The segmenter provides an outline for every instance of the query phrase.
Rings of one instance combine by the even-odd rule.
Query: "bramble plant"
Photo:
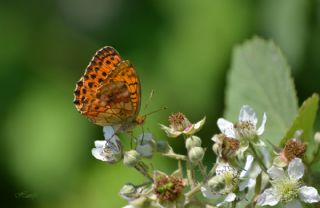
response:
[[[126,208],[173,207],[203,207],[207,208],[218,207],[260,207],[264,206],[293,207],[315,207],[319,205],[320,197],[318,192],[320,179],[316,177],[317,172],[315,168],[320,158],[320,133],[315,132],[314,127],[318,106],[319,97],[316,93],[306,100],[299,109],[293,82],[290,76],[289,68],[282,54],[273,42],[263,40],[259,38],[254,38],[234,49],[231,68],[229,72],[227,84],[225,117],[233,121],[219,118],[217,122],[220,132],[213,132],[212,147],[202,147],[202,139],[195,134],[204,127],[205,118],[195,123],[190,122],[183,113],[173,113],[169,118],[169,125],[159,124],[168,137],[168,141],[155,140],[153,134],[145,132],[138,137],[133,139],[133,144],[130,149],[125,149],[111,126],[103,127],[105,141],[95,141],[95,148],[91,149],[94,157],[111,165],[122,161],[124,165],[135,169],[146,177],[146,181],[140,184],[127,183],[120,190],[120,196],[129,202]],[[152,158],[155,153],[177,160],[177,169],[168,174],[158,170],[151,172],[151,168],[144,161]],[[187,155],[177,154],[170,145],[170,138],[182,137],[186,149]],[[205,154],[216,158],[216,162],[208,167],[203,164]],[[196,172],[200,173],[200,177],[195,177]]]

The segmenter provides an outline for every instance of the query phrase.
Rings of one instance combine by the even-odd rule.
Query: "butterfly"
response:
[[[139,115],[139,113],[141,102],[141,90],[140,81],[135,69],[128,60],[122,60],[118,52],[114,48],[107,46],[96,52],[86,69],[84,74],[77,83],[74,92],[74,103],[77,110],[95,124],[102,126],[112,126],[116,131],[127,131],[136,125],[144,123],[145,116]]]

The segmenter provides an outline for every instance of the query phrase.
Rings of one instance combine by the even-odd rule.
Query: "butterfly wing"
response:
[[[103,82],[107,77],[117,66],[121,62],[121,58],[117,51],[113,47],[107,46],[97,51],[87,67],[84,74],[77,83],[74,93],[74,102],[75,106],[80,113],[86,115],[94,112],[87,112],[90,111],[90,103],[95,99],[97,90],[101,82]]]
[[[137,116],[140,108],[140,94],[141,96],[140,82],[135,70],[131,64],[127,61],[122,61],[109,75],[103,83],[98,87],[96,95],[96,100],[91,104],[91,108],[88,112],[87,116],[91,117],[90,119],[95,123],[102,126],[109,125],[114,126],[118,124],[126,128],[125,126],[130,126]],[[92,117],[90,112],[94,112]]]

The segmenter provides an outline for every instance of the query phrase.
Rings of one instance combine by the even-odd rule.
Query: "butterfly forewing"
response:
[[[114,70],[121,60],[121,58],[117,51],[113,48],[108,46],[97,51],[87,67],[84,74],[77,83],[76,88],[74,92],[74,103],[78,111],[80,111],[82,114],[88,112],[88,103],[92,102],[95,98],[95,94],[100,82],[103,82],[113,69]]]

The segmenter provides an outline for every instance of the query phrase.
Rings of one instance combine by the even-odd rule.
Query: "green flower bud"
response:
[[[202,142],[200,138],[196,136],[190,136],[192,137],[188,137],[186,140],[186,143],[185,144],[188,151],[192,148],[195,147],[201,147],[201,144]]]
[[[135,150],[131,150],[127,152],[125,152],[123,162],[126,166],[132,167],[136,165],[139,162],[140,158],[140,154]]]
[[[188,156],[191,162],[193,163],[197,163],[201,161],[202,161],[202,160],[204,156],[204,149],[201,147],[193,147],[193,149],[192,147],[188,153]]]

